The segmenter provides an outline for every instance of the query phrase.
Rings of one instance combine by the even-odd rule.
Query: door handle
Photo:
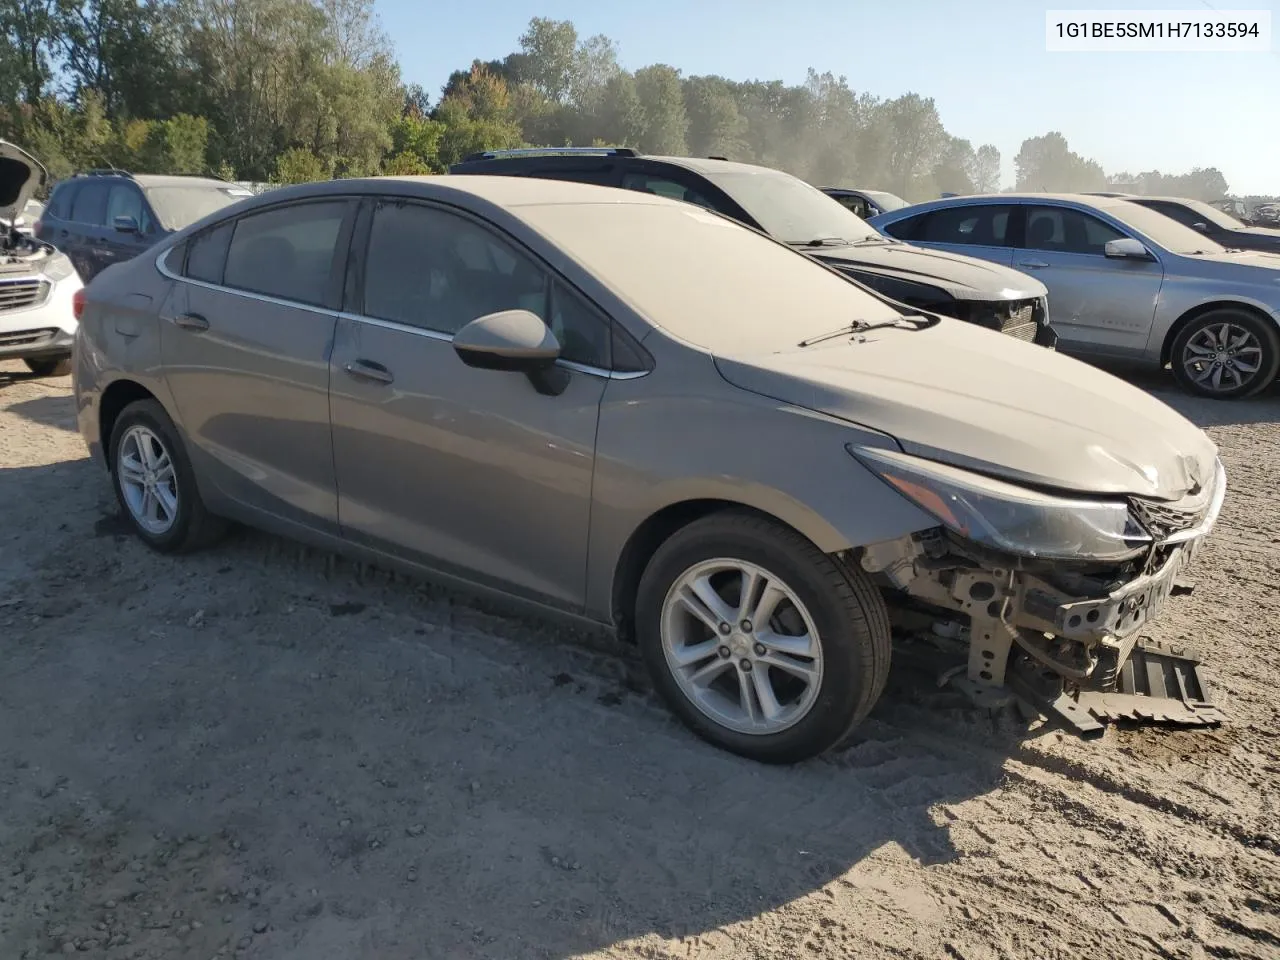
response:
[[[1047,262],[1040,260],[1022,260],[1017,263],[1016,266],[1032,269],[1038,269],[1045,268],[1049,266]]]
[[[178,327],[195,332],[202,332],[208,330],[210,325],[208,320],[204,316],[194,313],[183,313],[177,315],[172,318],[172,322]]]
[[[372,361],[364,360],[357,360],[350,363],[345,364],[344,369],[348,375],[358,380],[370,381],[385,384],[391,384],[394,379],[392,373],[383,365]]]

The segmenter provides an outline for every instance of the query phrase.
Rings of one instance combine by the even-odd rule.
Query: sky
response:
[[[992,143],[1001,151],[1006,185],[1013,184],[1013,159],[1025,138],[1059,130],[1077,154],[1099,161],[1107,171],[1183,173],[1199,165],[1222,170],[1233,194],[1280,194],[1280,40],[1274,39],[1270,53],[1050,53],[1045,50],[1045,11],[1051,9],[1272,10],[1273,30],[1280,30],[1280,0],[1146,0],[1038,3],[1033,0],[847,0],[807,4],[774,0],[504,0],[427,5],[420,0],[376,0],[381,20],[397,49],[405,82],[419,82],[436,98],[450,72],[477,59],[497,59],[518,48],[518,38],[534,15],[573,21],[581,38],[602,32],[617,42],[621,66],[630,70],[661,61],[687,75],[716,74],[737,80],[755,79],[802,83],[809,67],[845,76],[853,90],[890,98],[912,91],[934,99],[947,131],[977,144]]]

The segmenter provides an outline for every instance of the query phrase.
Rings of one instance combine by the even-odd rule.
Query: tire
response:
[[[861,571],[838,563],[790,528],[752,513],[730,510],[703,517],[675,533],[657,549],[642,575],[636,598],[636,636],[652,680],[673,712],[704,740],[742,756],[765,763],[786,764],[807,760],[842,744],[869,712],[884,688],[890,665],[890,627],[884,599]],[[778,601],[767,624],[744,627],[739,617],[744,569],[770,582],[784,598]],[[711,606],[700,601],[701,617],[680,597],[703,596],[709,583],[726,616],[710,619]],[[811,660],[787,652],[804,646],[797,629],[813,638],[807,649],[821,654]],[[756,682],[767,683],[776,719],[769,720]],[[711,627],[731,617],[738,622],[728,636]],[[758,586],[748,607],[763,608],[765,591]],[[799,692],[806,666],[811,681]],[[692,594],[691,581],[704,592]]]
[[[24,359],[24,363],[33,374],[39,377],[57,377],[66,376],[71,373],[71,359],[65,358],[30,358]]]
[[[123,516],[140,539],[155,550],[165,553],[187,552],[212,544],[225,532],[225,521],[209,513],[203,504],[186,451],[176,428],[160,403],[154,400],[138,400],[126,406],[116,419],[109,444],[109,463],[112,482]],[[151,476],[152,510],[138,509],[138,483],[129,482],[137,476],[144,487],[148,484],[141,476],[149,472]],[[144,445],[149,451],[155,465],[148,472],[142,452]],[[148,522],[149,515],[159,522]]]
[[[1239,399],[1255,395],[1272,384],[1280,371],[1280,334],[1273,323],[1247,310],[1231,308],[1222,308],[1210,311],[1194,319],[1179,331],[1172,344],[1170,358],[1174,374],[1183,389],[1195,395],[1219,399]],[[1234,365],[1247,353],[1250,362],[1256,356],[1256,371],[1242,377]],[[1219,387],[1213,387],[1214,369],[1203,364],[1223,363],[1218,369]],[[1210,354],[1216,345],[1224,346],[1223,350]],[[1244,347],[1236,347],[1242,338],[1248,339]],[[1227,342],[1221,344],[1224,330]],[[1226,351],[1239,349],[1239,354]]]

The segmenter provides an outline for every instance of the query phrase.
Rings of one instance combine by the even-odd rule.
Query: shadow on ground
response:
[[[109,899],[121,924],[138,919],[130,944],[201,956],[246,936],[259,957],[565,957],[650,933],[680,937],[730,925],[838,884],[862,863],[940,863],[956,856],[938,808],[992,791],[1020,732],[965,711],[936,708],[911,683],[891,689],[850,749],[836,758],[783,769],[752,764],[703,745],[669,717],[636,674],[633,654],[567,638],[550,625],[487,613],[454,594],[368,576],[268,537],[245,533],[210,551],[178,559],[148,552],[102,515],[101,474],[85,462],[0,472],[0,503],[57,484],[72,509],[20,518],[13,544],[29,564],[25,575],[0,582],[0,701],[9,720],[0,726],[0,780],[6,800],[0,856],[26,882],[10,892],[7,938],[19,948],[55,949],[50,924],[95,917]],[[892,899],[893,869],[879,865],[876,883]],[[187,921],[151,927],[142,912]],[[937,903],[898,908],[941,911]]]

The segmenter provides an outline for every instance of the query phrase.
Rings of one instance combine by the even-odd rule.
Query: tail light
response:
[[[73,314],[76,320],[80,320],[86,304],[86,298],[85,291],[82,287],[74,293],[72,302]]]

